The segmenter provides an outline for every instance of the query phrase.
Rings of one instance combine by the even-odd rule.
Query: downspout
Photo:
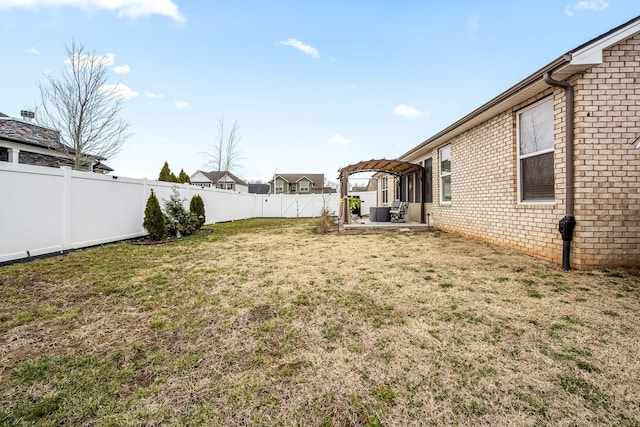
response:
[[[562,267],[564,271],[570,270],[570,264],[571,242],[573,235],[573,231],[576,223],[574,215],[574,110],[574,94],[573,87],[569,84],[565,82],[554,80],[551,76],[551,72],[545,72],[542,79],[551,86],[562,87],[565,91],[565,105],[566,141],[565,164],[566,175],[565,204],[565,215],[563,219],[559,221],[558,229],[562,236],[563,241],[562,262]]]

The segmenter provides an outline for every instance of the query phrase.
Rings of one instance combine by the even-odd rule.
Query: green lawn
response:
[[[264,220],[241,221],[211,226],[214,232],[165,244],[145,246],[124,242],[0,268],[0,425],[280,425],[371,426],[480,424],[503,425],[640,425],[640,275],[628,270],[563,272],[555,265],[506,249],[440,232],[394,232],[354,235],[316,234],[317,220]]]

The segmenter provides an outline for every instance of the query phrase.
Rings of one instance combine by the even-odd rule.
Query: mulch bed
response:
[[[189,236],[184,236],[179,238],[173,237],[167,237],[163,239],[159,240],[153,240],[146,236],[130,240],[131,243],[137,245],[155,245],[168,243],[172,242],[193,236],[201,236],[210,234],[214,231],[211,229],[202,229],[198,230]]]

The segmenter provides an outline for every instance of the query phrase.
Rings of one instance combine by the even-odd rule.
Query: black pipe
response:
[[[565,112],[566,140],[565,171],[566,169],[565,217],[559,222],[558,229],[562,236],[563,241],[562,264],[562,268],[566,271],[570,270],[570,254],[571,242],[576,221],[574,215],[574,164],[573,160],[574,154],[574,94],[573,87],[569,84],[565,82],[554,80],[551,76],[551,72],[544,72],[543,79],[547,84],[565,89]]]

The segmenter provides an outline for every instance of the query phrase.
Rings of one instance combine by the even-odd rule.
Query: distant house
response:
[[[335,193],[335,189],[324,186],[324,174],[275,174],[274,179],[269,182],[271,194],[312,194]]]
[[[375,178],[370,178],[365,186],[358,186],[354,185],[351,189],[350,191],[353,192],[361,192],[376,191],[377,189],[377,179]]]
[[[58,167],[63,166],[74,167],[74,163],[71,157],[74,151],[64,146],[60,141],[60,133],[55,130],[46,128],[20,119],[12,118],[0,112],[0,161],[50,167]],[[97,173],[108,173],[114,170],[101,163],[103,157],[87,155],[82,170],[90,170]]]
[[[226,171],[215,171],[205,172],[199,170],[190,177],[191,184],[195,186],[205,187],[211,187],[226,190],[240,192],[244,193],[248,192],[248,184],[230,172]]]

